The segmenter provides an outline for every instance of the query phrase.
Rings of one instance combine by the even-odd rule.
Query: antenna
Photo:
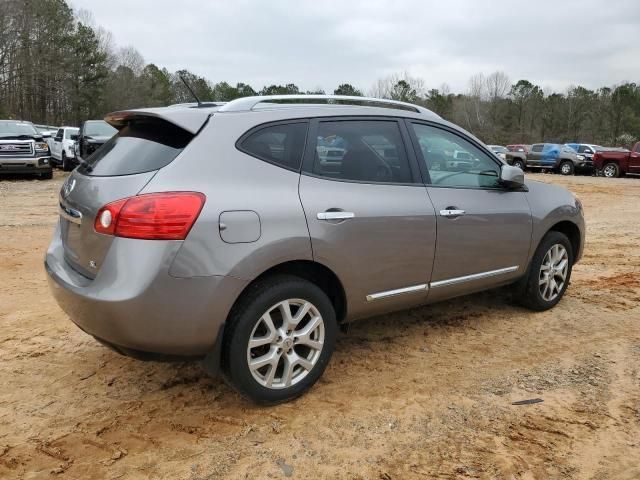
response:
[[[179,77],[191,94],[195,99],[199,107],[202,103],[193,90],[185,79],[182,75],[179,75]]]

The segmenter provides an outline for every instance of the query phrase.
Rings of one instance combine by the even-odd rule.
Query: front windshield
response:
[[[25,135],[30,136],[37,135],[37,131],[32,124],[28,122],[10,121],[0,121],[0,137],[17,136],[21,135]]]
[[[116,129],[105,122],[101,121],[97,121],[93,122],[87,122],[85,126],[85,130],[84,134],[88,136],[105,136],[110,137],[117,133]]]

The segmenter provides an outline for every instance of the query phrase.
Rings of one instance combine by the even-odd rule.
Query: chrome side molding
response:
[[[428,290],[430,288],[435,288],[454,285],[470,281],[483,279],[514,272],[518,270],[519,266],[508,267],[484,272],[432,282],[429,284],[422,284],[391,290],[370,294],[366,296],[366,300],[369,302],[394,296]]]
[[[368,302],[389,297],[415,292],[428,290],[428,284],[420,284],[418,285],[410,286],[402,288],[380,292],[371,294],[366,296],[366,299]]]
[[[435,288],[454,285],[467,282],[469,281],[473,281],[514,272],[518,270],[520,266],[512,266],[508,267],[469,275],[442,280],[430,283],[430,288]]]

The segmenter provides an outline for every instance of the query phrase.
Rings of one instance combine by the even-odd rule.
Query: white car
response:
[[[52,162],[62,167],[65,172],[71,170],[76,166],[74,144],[78,134],[79,130],[78,128],[65,126],[58,129],[58,130],[52,142],[51,151]]]

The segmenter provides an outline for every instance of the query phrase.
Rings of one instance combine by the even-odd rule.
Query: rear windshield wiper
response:
[[[91,173],[93,170],[93,166],[79,156],[77,158],[80,165],[81,166],[89,173]]]

